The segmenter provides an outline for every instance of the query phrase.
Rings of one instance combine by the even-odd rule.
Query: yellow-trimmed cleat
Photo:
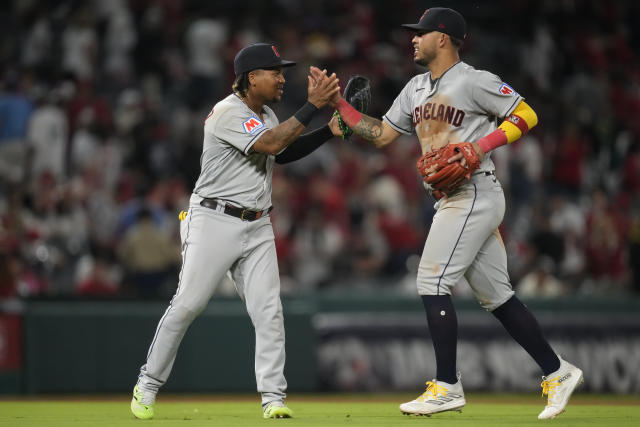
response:
[[[461,412],[466,403],[462,386],[458,373],[458,381],[454,384],[450,384],[435,380],[426,382],[427,388],[425,392],[414,400],[400,405],[401,412],[406,415],[429,416],[433,414],[448,411],[456,411]]]
[[[289,418],[293,417],[293,411],[286,406],[281,406],[277,404],[270,403],[264,410],[263,414],[263,418],[267,419],[272,418]]]
[[[560,358],[561,365],[557,371],[543,378],[542,384],[542,394],[548,396],[548,402],[543,411],[539,414],[538,419],[552,419],[564,412],[569,399],[576,388],[583,383],[583,374],[582,370]]]
[[[150,395],[149,393],[145,393],[136,385],[134,388],[130,408],[131,406],[131,411],[136,418],[141,419],[149,419],[153,418],[154,414],[154,410],[155,396]]]

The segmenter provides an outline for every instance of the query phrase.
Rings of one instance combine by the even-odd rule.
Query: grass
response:
[[[554,420],[544,421],[536,420],[545,403],[542,397],[515,395],[501,395],[469,394],[462,414],[455,412],[438,414],[431,417],[403,416],[398,409],[399,403],[412,397],[404,394],[384,395],[361,394],[357,395],[332,394],[312,395],[292,395],[288,398],[288,405],[294,412],[294,419],[267,420],[261,419],[261,410],[257,396],[240,395],[236,396],[161,396],[156,406],[156,417],[151,421],[135,420],[129,411],[129,396],[82,399],[71,397],[45,397],[26,399],[0,398],[0,425],[4,427],[22,426],[58,426],[62,427],[89,426],[95,427],[106,426],[166,426],[199,427],[269,426],[277,423],[289,426],[333,427],[342,426],[421,426],[425,425],[468,426],[515,426],[551,423],[555,426],[640,426],[640,396],[615,396],[575,395],[564,414]]]

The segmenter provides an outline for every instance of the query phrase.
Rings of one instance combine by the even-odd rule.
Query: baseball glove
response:
[[[358,75],[354,75],[348,80],[343,93],[343,98],[358,111],[366,115],[371,99],[371,93],[370,80],[366,77]],[[341,118],[337,110],[332,115],[337,116],[340,129],[342,133],[342,139],[347,139],[354,133]]]
[[[424,182],[429,185],[432,190],[434,196],[438,199],[443,196],[449,195],[463,183],[463,181],[470,179],[471,174],[479,167],[481,160],[471,143],[467,142],[449,144],[425,154],[417,162],[417,167],[419,172],[424,178]],[[460,152],[466,160],[466,166],[464,166],[458,161],[454,161],[449,164],[449,159]]]

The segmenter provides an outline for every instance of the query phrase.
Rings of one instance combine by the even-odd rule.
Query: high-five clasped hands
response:
[[[334,72],[333,74],[327,76],[327,70],[321,70],[314,66],[310,66],[310,73],[308,76],[308,102],[309,102],[319,109],[327,105],[334,106],[340,96],[340,91],[339,80]]]

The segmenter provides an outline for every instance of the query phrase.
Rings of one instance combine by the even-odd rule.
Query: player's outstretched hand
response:
[[[326,69],[321,71],[319,68],[312,66],[310,69],[310,74],[308,77],[308,101],[314,105],[319,109],[329,104],[333,105],[333,100],[336,95],[340,95],[339,81],[335,73],[328,75]]]
[[[334,114],[328,124],[329,128],[334,136],[342,136],[343,132],[340,126],[339,122],[339,118],[338,116]]]
[[[327,70],[321,70],[314,66],[310,66],[310,75],[314,81],[314,82],[320,79],[327,74]],[[330,100],[329,105],[330,107],[335,108],[339,102],[342,98],[340,91],[337,91]]]

